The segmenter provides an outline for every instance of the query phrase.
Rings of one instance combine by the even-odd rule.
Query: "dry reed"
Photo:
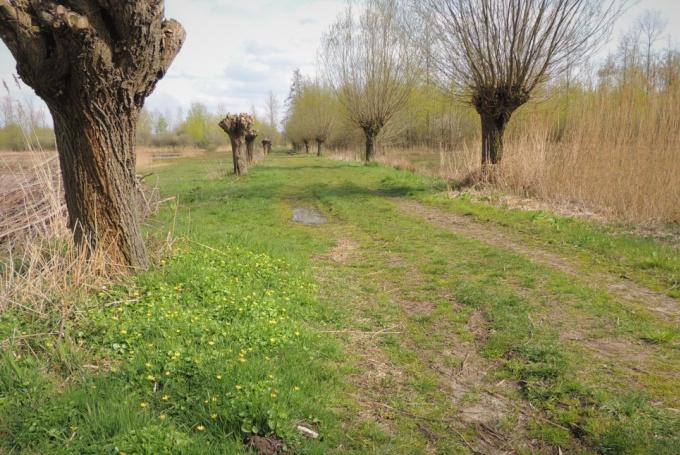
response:
[[[106,249],[92,250],[75,244],[66,222],[66,213],[60,174],[56,156],[49,156],[43,153],[23,152],[21,156],[14,154],[10,163],[0,166],[0,313],[8,311],[18,312],[32,320],[42,320],[46,335],[63,335],[65,323],[71,318],[76,317],[84,302],[92,295],[123,279],[128,275],[128,270],[110,262]],[[159,203],[158,191],[154,188],[145,188],[140,194],[140,211],[146,218],[157,210]],[[167,255],[167,248],[172,248],[172,234],[165,241],[154,242],[152,255],[155,259]],[[10,339],[0,340],[0,346],[14,343],[30,335],[17,332]]]

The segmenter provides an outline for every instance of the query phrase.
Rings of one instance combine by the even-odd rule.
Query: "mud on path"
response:
[[[610,294],[626,301],[642,304],[647,309],[656,313],[662,318],[674,323],[680,323],[680,301],[659,292],[654,291],[639,285],[632,281],[623,279],[607,273],[587,271],[580,267],[575,261],[559,255],[527,244],[498,228],[488,225],[475,222],[469,218],[430,207],[410,199],[393,199],[392,201],[401,211],[424,219],[433,224],[460,235],[480,241],[489,245],[514,252],[538,264],[552,268],[573,276],[582,281],[592,286],[604,289]]]

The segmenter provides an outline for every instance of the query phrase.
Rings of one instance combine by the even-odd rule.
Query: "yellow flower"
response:
[[[146,363],[145,366],[147,368],[151,368],[154,366],[150,363]]]
[[[144,402],[142,402],[141,404],[140,402],[140,407],[142,408],[146,408],[148,407],[148,403]]]
[[[215,344],[213,341],[209,341],[208,343],[211,347],[212,346]]]
[[[159,417],[160,420],[163,421],[168,417],[165,414],[161,414]]]
[[[241,385],[237,385],[235,386],[236,390],[241,390],[242,388],[242,386]]]
[[[295,391],[299,391],[301,390],[300,387],[296,386],[294,386],[293,390]]]
[[[164,395],[162,398],[163,401],[168,401],[170,398],[170,396],[168,395]]]
[[[244,358],[239,358],[239,361],[243,363],[244,362],[246,362],[246,359]]]
[[[123,329],[121,331],[120,329],[120,334],[124,335],[127,334],[127,330]]]
[[[203,425],[198,425],[196,428],[197,431],[202,432],[206,429],[205,428]]]
[[[277,398],[277,394],[276,393],[272,393],[270,394],[271,398],[275,399]]]
[[[211,419],[216,420],[218,416],[217,414],[212,414],[211,417]]]
[[[215,377],[219,380],[223,379],[222,378],[222,375],[218,375]]]

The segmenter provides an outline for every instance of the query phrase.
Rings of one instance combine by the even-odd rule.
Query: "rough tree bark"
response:
[[[246,137],[246,133],[251,130],[254,123],[254,118],[249,114],[240,113],[242,114],[228,114],[218,125],[229,135],[232,147],[234,175],[239,176],[247,173],[247,166],[245,153]]]
[[[310,149],[309,140],[305,139],[303,142],[305,149],[305,153],[308,154],[310,153]]]
[[[68,223],[77,242],[92,251],[103,248],[113,263],[138,268],[147,267],[148,261],[140,231],[136,200],[137,194],[135,146],[136,120],[145,100],[168,69],[185,40],[185,33],[179,22],[164,19],[164,2],[160,0],[141,0],[134,2],[115,2],[107,0],[0,0],[0,36],[16,59],[18,74],[46,103],[53,117],[69,217]]]
[[[245,135],[246,147],[246,155],[248,164],[252,163],[254,159],[254,155],[255,141],[258,135],[258,130],[248,130]]]

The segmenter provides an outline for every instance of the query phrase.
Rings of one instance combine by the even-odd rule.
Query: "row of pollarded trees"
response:
[[[238,176],[247,173],[248,169],[255,159],[255,142],[259,132],[255,128],[255,119],[252,115],[244,113],[238,114],[229,114],[218,124],[230,138],[232,150],[234,174]],[[270,139],[266,138],[261,141],[262,148],[265,155],[271,152],[272,142]]]
[[[321,53],[325,82],[350,123],[362,132],[365,144],[365,161],[374,159],[376,138],[405,111],[413,94],[420,87],[435,84],[453,100],[463,100],[474,107],[480,120],[482,135],[481,161],[483,169],[490,170],[502,160],[504,132],[514,112],[529,101],[542,84],[583,62],[602,43],[626,4],[626,0],[368,0],[360,7],[349,6],[323,37]],[[301,129],[299,125],[312,125],[306,118],[314,118],[315,107],[289,103],[287,133],[290,138],[312,139],[311,126]],[[295,80],[292,92],[301,101],[304,90],[295,90]]]
[[[304,148],[306,153],[310,153],[310,147],[315,146],[318,157],[323,154],[324,147],[334,130],[341,121],[339,117],[340,106],[331,88],[319,81],[306,80],[296,72],[291,90],[291,94],[288,101],[288,116],[286,120],[286,136],[292,142],[295,149]]]

